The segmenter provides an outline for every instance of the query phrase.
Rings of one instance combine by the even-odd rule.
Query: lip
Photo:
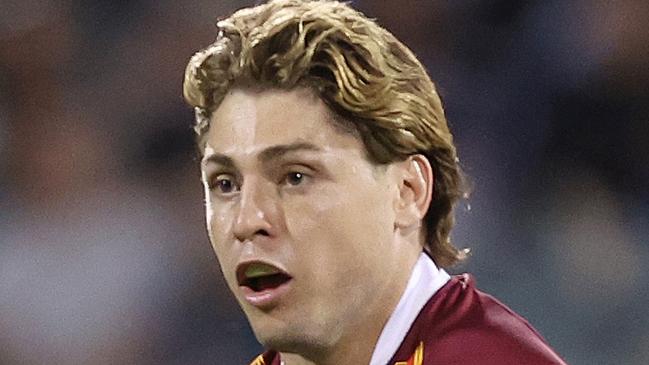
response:
[[[254,260],[243,262],[237,265],[236,274],[237,280],[239,284],[239,290],[246,302],[255,307],[264,310],[272,309],[274,307],[278,305],[282,298],[291,290],[293,279],[291,275],[280,265],[264,260]],[[251,288],[242,284],[245,280],[245,272],[251,264],[262,264],[274,267],[290,279],[274,288],[267,288],[260,291],[255,291]]]
[[[283,296],[284,296],[291,290],[292,279],[289,279],[288,281],[272,289],[266,289],[257,292],[246,286],[239,286],[239,291],[243,294],[243,298],[251,305],[260,309],[267,310],[277,306],[280,302]]]

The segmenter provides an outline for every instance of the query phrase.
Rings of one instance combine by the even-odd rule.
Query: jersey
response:
[[[454,277],[432,296],[419,313],[392,359],[386,365],[516,365],[520,364],[533,365],[565,365],[564,361],[554,352],[538,332],[524,319],[493,297],[476,289],[473,277],[467,273]],[[270,350],[259,356],[251,365],[281,365],[280,353]]]

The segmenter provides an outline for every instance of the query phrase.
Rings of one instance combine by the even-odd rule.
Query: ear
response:
[[[410,156],[405,161],[398,163],[397,171],[397,175],[399,179],[399,197],[395,209],[396,214],[395,227],[404,229],[409,227],[414,228],[419,227],[421,221],[425,216],[431,201],[433,192],[433,186],[434,179],[431,165],[427,158],[420,154]]]

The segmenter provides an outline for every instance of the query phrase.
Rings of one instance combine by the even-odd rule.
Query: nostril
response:
[[[257,229],[253,234],[253,231],[243,232],[234,232],[234,236],[239,242],[252,241],[257,237],[264,237],[268,238],[271,237],[270,231],[269,231],[265,229]]]
[[[260,235],[268,237],[271,235],[264,229],[259,229],[256,233],[258,235]]]

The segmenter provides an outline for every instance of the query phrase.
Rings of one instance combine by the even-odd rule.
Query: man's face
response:
[[[399,298],[400,294],[393,291],[395,273],[408,268],[399,267],[403,254],[394,242],[395,202],[399,194],[397,184],[389,167],[376,167],[366,159],[363,144],[357,138],[334,127],[324,104],[308,90],[258,92],[234,88],[225,98],[212,117],[202,164],[202,176],[205,187],[208,232],[226,281],[246,314],[257,337],[265,346],[284,351],[296,351],[308,346],[319,348],[330,346],[364,323],[388,315],[392,308],[385,296]]]

